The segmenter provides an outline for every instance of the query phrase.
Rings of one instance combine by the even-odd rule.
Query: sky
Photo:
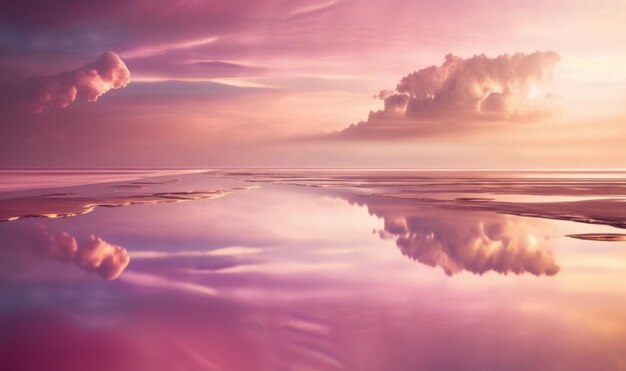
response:
[[[146,168],[283,167],[413,168],[623,168],[626,155],[626,67],[626,1],[491,1],[243,0],[239,1],[155,0],[92,2],[73,0],[36,0],[0,3],[0,168]]]

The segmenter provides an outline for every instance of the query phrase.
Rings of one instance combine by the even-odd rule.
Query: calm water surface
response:
[[[104,183],[70,186],[44,189],[45,178],[36,178],[37,189],[29,189],[29,180],[13,174],[0,195],[0,255],[0,370],[626,370],[626,254],[624,204],[626,197],[626,173],[601,173],[285,171],[215,171],[203,173],[174,174]]]

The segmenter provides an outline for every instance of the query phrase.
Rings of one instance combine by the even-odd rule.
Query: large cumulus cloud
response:
[[[463,128],[469,122],[522,120],[531,121],[543,118],[550,113],[547,107],[549,94],[539,95],[538,86],[551,78],[553,68],[561,57],[554,51],[537,51],[529,54],[519,53],[513,55],[505,54],[492,58],[485,55],[478,55],[465,59],[448,53],[442,66],[431,66],[411,73],[401,79],[394,90],[383,90],[376,97],[384,100],[384,109],[370,114],[368,120],[352,125],[338,134],[345,136],[374,138],[379,137],[417,135]]]
[[[80,241],[75,238],[66,232],[51,232],[40,225],[36,225],[32,231],[32,239],[27,244],[30,251],[34,254],[41,257],[73,264],[84,270],[96,273],[105,279],[110,280],[116,279],[122,273],[129,263],[130,258],[126,249],[120,246],[109,243],[98,237],[92,235]]]
[[[382,239],[395,239],[397,246],[403,255],[427,265],[441,267],[448,276],[465,270],[477,274],[493,271],[503,274],[512,273],[518,274],[529,273],[536,275],[555,275],[559,270],[550,251],[537,246],[539,242],[533,236],[523,233],[523,226],[506,219],[472,221],[462,226],[453,224],[441,226],[436,219],[393,217],[385,219],[385,228],[377,232]]]
[[[371,214],[378,216],[384,220],[384,228],[374,231],[383,239],[395,240],[396,245],[404,256],[429,266],[440,267],[449,276],[465,271],[481,274],[491,271],[503,274],[513,273],[518,274],[528,273],[539,276],[544,275],[552,276],[558,273],[559,268],[550,249],[545,245],[549,236],[540,229],[534,228],[520,220],[502,215],[459,211],[452,212],[427,208],[420,208],[406,201],[372,196],[368,196],[349,201],[366,206]]]
[[[113,52],[106,52],[94,62],[72,71],[52,76],[38,76],[28,78],[19,89],[21,104],[30,111],[40,113],[52,107],[66,107],[79,98],[93,103],[102,95],[112,89],[118,89],[127,86],[130,82],[130,72],[123,61]]]

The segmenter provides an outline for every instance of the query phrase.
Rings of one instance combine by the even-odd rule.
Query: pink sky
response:
[[[449,1],[441,2],[332,0],[304,1],[113,1],[97,3],[68,0],[50,5],[43,1],[0,4],[0,122],[0,167],[340,167],[497,168],[624,167],[626,76],[623,61],[626,56],[626,5],[620,1],[591,2],[585,1]]]

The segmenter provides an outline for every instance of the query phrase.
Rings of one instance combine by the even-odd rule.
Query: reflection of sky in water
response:
[[[626,253],[623,243],[574,240],[563,235],[578,232],[603,233],[616,228],[482,212],[420,208],[403,200],[367,196],[364,192],[342,188],[309,188],[262,184],[260,189],[242,190],[218,199],[101,209],[78,217],[59,219],[27,219],[0,224],[1,334],[2,369],[17,369],[17,365],[43,369],[263,370],[288,369],[436,370],[499,369],[601,370],[626,368],[626,285]],[[51,233],[66,231],[79,240],[93,234],[112,244],[127,248],[131,263],[116,281],[107,281],[90,272],[20,250],[20,237],[38,224]],[[192,177],[206,188],[219,189],[219,184],[196,175]]]

